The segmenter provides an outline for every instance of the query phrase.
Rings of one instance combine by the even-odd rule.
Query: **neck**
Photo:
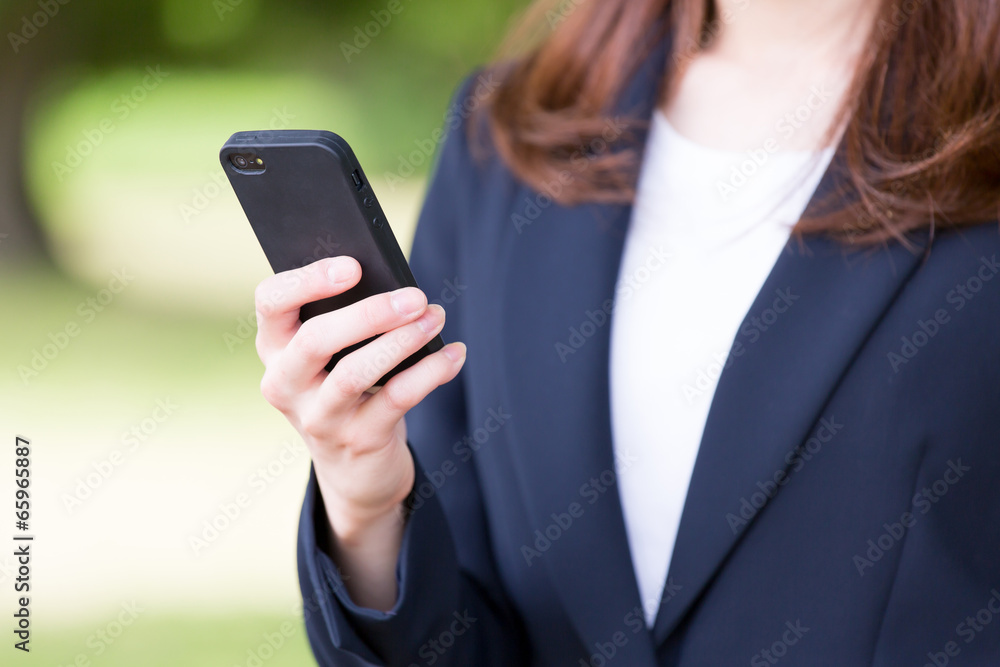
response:
[[[864,47],[880,4],[877,0],[714,0],[719,31],[707,49],[721,56],[736,57],[746,61],[783,61],[792,53],[798,58],[810,54],[818,59],[851,60]]]

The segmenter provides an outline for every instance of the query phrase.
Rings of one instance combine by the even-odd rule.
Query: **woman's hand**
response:
[[[395,600],[395,564],[402,535],[399,506],[411,490],[415,476],[414,462],[407,446],[404,415],[435,388],[455,378],[465,360],[465,345],[454,342],[396,375],[376,392],[366,391],[387,372],[435,337],[445,324],[444,308],[428,304],[424,292],[412,287],[370,297],[349,306],[300,322],[298,309],[308,303],[344,292],[358,283],[362,267],[350,256],[324,259],[265,279],[256,289],[257,351],[266,368],[260,388],[266,400],[281,412],[300,433],[310,451],[334,538],[333,548],[354,601],[364,606],[390,608]],[[378,334],[384,334],[346,356],[329,373],[323,369],[334,353]]]

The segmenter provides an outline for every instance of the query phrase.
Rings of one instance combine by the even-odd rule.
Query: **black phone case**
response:
[[[276,273],[300,267],[329,256],[350,255],[360,263],[362,270],[360,282],[345,293],[305,305],[300,312],[301,321],[356,302],[369,296],[417,284],[411,272],[367,179],[351,148],[343,138],[329,131],[283,130],[276,131],[239,132],[231,136],[220,152],[221,163],[272,268]],[[443,347],[443,340],[438,336],[384,375],[374,385],[382,385],[395,374]],[[344,349],[333,357],[326,367],[330,371],[342,357],[371,341],[374,337]],[[248,159],[248,168],[238,168],[231,159],[239,154]],[[254,158],[260,158],[264,163],[258,167]]]

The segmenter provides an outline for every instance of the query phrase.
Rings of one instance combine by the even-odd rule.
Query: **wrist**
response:
[[[316,476],[325,513],[335,541],[345,546],[362,544],[373,540],[377,542],[397,532],[401,534],[408,515],[406,501],[412,493],[413,484],[408,485],[406,497],[399,499],[395,499],[382,506],[361,506],[341,498],[330,485],[324,484],[322,477]]]
[[[368,512],[344,511],[326,506],[327,515],[335,542],[345,548],[356,548],[362,545],[372,543],[381,543],[386,537],[390,538],[396,534],[402,534],[402,526],[406,522],[402,504],[400,503],[380,512]]]

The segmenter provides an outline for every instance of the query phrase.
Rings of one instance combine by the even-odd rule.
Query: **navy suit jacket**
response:
[[[435,391],[407,416],[409,442],[419,467],[415,499],[398,564],[399,600],[389,614],[357,607],[346,593],[338,571],[316,540],[326,521],[314,477],[307,488],[299,537],[299,568],[308,636],[320,665],[611,667],[770,665],[1000,665],[1000,233],[995,222],[937,235],[926,254],[928,235],[916,235],[912,251],[897,244],[864,250],[816,236],[788,243],[747,314],[721,376],[704,430],[655,627],[646,629],[616,485],[609,403],[609,318],[630,207],[598,204],[563,208],[517,181],[497,158],[472,159],[464,119],[490,77],[473,75],[458,93],[412,249],[411,269],[430,299],[447,307],[444,340],[468,343],[468,359],[458,379]],[[622,113],[651,115],[666,61],[661,48],[632,78],[621,101]],[[833,191],[842,164],[839,150],[809,206]]]

